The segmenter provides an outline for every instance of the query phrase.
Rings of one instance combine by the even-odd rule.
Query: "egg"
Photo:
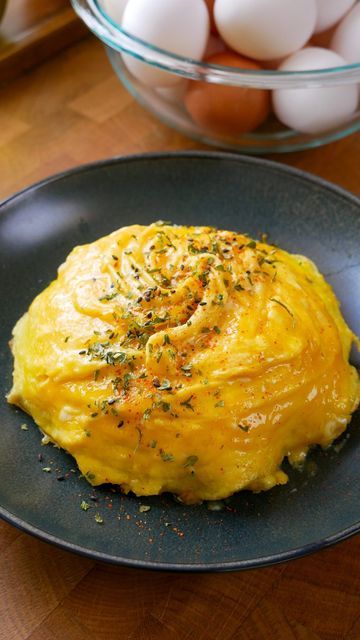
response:
[[[315,32],[321,32],[335,25],[345,14],[355,4],[356,0],[316,0],[317,10],[317,16],[315,28]]]
[[[360,4],[357,4],[343,20],[337,28],[331,42],[331,48],[345,59],[349,63],[356,63],[360,62]]]
[[[307,44],[307,46],[325,48],[329,49],[332,38],[335,31],[335,25],[325,31],[320,32],[313,35],[310,40]]]
[[[123,29],[132,35],[154,46],[179,55],[198,60],[202,58],[206,48],[210,27],[208,10],[204,0],[154,0],[129,0],[124,12],[122,22]],[[124,62],[130,72],[143,83],[150,86],[169,86],[175,84],[181,80],[179,76],[164,71],[152,65],[145,63],[130,55],[123,55]]]
[[[311,36],[314,30],[316,18],[316,0],[216,0],[214,8],[215,21],[219,32],[226,43],[233,49],[241,54],[257,60],[269,60],[284,57],[301,48]]]
[[[167,87],[160,87],[156,88],[156,93],[166,100],[168,102],[172,104],[182,104],[184,97],[188,84],[188,80],[182,79],[180,82],[173,86]]]
[[[210,24],[212,33],[217,33],[216,22],[215,24],[214,13],[214,6],[215,0],[205,0],[206,3],[208,8],[210,19]]]
[[[208,227],[172,225],[161,222],[146,226],[136,224],[122,228],[90,244],[76,247],[59,269],[57,277],[34,301],[14,328],[11,346],[14,357],[13,385],[7,400],[28,412],[48,438],[76,458],[81,474],[94,486],[110,482],[141,497],[169,491],[189,504],[225,498],[242,489],[262,491],[289,480],[282,464],[285,457],[294,464],[305,459],[307,451],[317,443],[326,448],[345,430],[360,399],[359,373],[349,362],[350,347],[356,339],[343,319],[334,293],[311,261],[235,232]],[[189,202],[189,216],[195,218],[203,203],[197,202],[193,213]]]
[[[234,136],[253,131],[267,119],[270,108],[270,92],[265,90],[221,85],[208,82],[192,81],[189,85],[185,100],[186,107],[193,120],[203,128],[216,133]],[[257,63],[233,53],[226,52],[213,55],[205,61],[211,64],[253,70],[258,70],[262,69]]]
[[[115,23],[121,24],[122,19],[125,8],[129,0],[101,0],[101,5],[104,10],[112,19]]]
[[[208,58],[214,55],[219,53],[223,53],[224,51],[228,51],[228,49],[224,42],[218,37],[212,34],[210,34],[204,56],[206,58]]]
[[[358,101],[358,90],[356,85],[345,85],[332,87],[289,89],[281,89],[273,91],[273,106],[276,115],[281,122],[289,127],[306,134],[318,134],[339,126],[351,118],[356,110]],[[300,71],[312,69],[322,69],[342,66],[346,64],[345,60],[335,52],[325,49],[313,47],[308,47],[292,55],[278,68],[282,71]]]

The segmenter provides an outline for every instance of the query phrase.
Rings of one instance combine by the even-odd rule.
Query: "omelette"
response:
[[[262,491],[287,482],[288,478],[281,466],[285,457],[294,465],[302,464],[312,445],[327,447],[345,430],[360,399],[360,385],[357,370],[349,364],[349,352],[356,338],[346,324],[333,291],[310,260],[235,232],[206,227],[175,226],[161,221],[147,226],[133,225],[118,230],[90,244],[76,247],[58,270],[58,276],[35,300],[14,328],[11,346],[14,358],[13,386],[7,399],[31,415],[43,433],[75,458],[81,471],[91,484],[113,483],[142,497],[170,491],[188,504],[225,498],[240,490]]]

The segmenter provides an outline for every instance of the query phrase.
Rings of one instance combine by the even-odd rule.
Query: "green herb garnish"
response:
[[[145,513],[151,510],[151,506],[145,505],[140,505],[139,508],[139,512],[141,513]]]
[[[164,379],[161,383],[157,388],[159,389],[157,390],[171,390],[172,388],[170,381],[168,379]]]
[[[199,459],[198,456],[194,455],[191,455],[187,457],[187,458],[184,465],[183,464],[184,468],[186,468],[190,466],[194,466],[198,460]]]
[[[174,460],[175,459],[173,455],[173,454],[162,451],[161,453],[161,457],[164,462],[169,462]]]
[[[291,311],[284,303],[279,300],[275,298],[270,298],[270,302],[271,301],[275,303],[276,303],[285,309],[289,315],[290,315],[293,319],[294,315]]]
[[[194,408],[192,404],[191,405],[191,400],[192,400],[194,396],[192,394],[188,399],[180,403],[180,405],[185,407],[190,410],[194,411]]]
[[[170,404],[166,402],[160,401],[161,402],[157,403],[157,406],[163,410],[165,412],[169,412],[171,410],[171,406]]]
[[[183,373],[186,377],[191,377],[192,375],[191,371],[192,369],[192,364],[187,364],[180,367]]]
[[[151,408],[147,408],[144,412],[143,415],[143,420],[149,420],[152,412],[152,410]]]
[[[99,299],[99,301],[108,301],[113,300],[117,295],[118,297],[118,292],[113,292],[113,293],[102,296]]]

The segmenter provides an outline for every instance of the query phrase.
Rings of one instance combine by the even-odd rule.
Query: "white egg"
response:
[[[324,31],[335,25],[346,13],[354,4],[357,0],[316,0],[317,8],[317,17],[315,29],[316,33]]]
[[[129,0],[123,16],[122,26],[125,31],[161,49],[183,56],[194,59],[201,59],[205,51],[210,30],[208,10],[204,0]],[[129,55],[124,55],[124,61],[130,72],[140,81],[150,86],[169,86],[181,81],[180,77],[143,62]]]
[[[337,28],[331,42],[331,48],[344,58],[347,62],[352,64],[360,62],[360,2],[350,11]]]
[[[282,58],[299,49],[308,41],[314,30],[316,18],[316,0],[215,0],[214,11],[215,20],[219,33],[227,44],[236,51],[246,56],[259,60],[270,60],[278,58]]]
[[[121,24],[122,19],[124,11],[129,0],[101,0],[101,5],[104,10],[112,19],[115,23]]]
[[[358,101],[358,91],[357,84],[331,87],[291,89],[281,89],[273,91],[273,105],[275,114],[282,123],[293,129],[306,134],[316,134],[324,132],[343,124],[353,115],[356,110]],[[336,53],[322,48],[308,47],[290,56],[278,69],[285,71],[296,71],[337,67],[345,65],[345,60]]]

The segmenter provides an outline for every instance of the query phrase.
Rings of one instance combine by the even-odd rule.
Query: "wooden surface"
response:
[[[46,545],[0,521],[0,640],[296,640],[360,640],[360,538],[354,538],[310,557],[270,568],[245,573],[188,575],[146,572],[105,566]],[[2,198],[38,179],[78,164],[114,155],[156,150],[200,147],[163,126],[137,106],[115,78],[99,44],[89,38],[0,91],[0,194]],[[360,135],[323,148],[278,159],[327,178],[355,192],[360,193]]]
[[[88,33],[86,27],[71,8],[69,0],[8,0],[6,12],[0,26],[0,85],[16,78],[25,71],[45,60],[84,37]]]

